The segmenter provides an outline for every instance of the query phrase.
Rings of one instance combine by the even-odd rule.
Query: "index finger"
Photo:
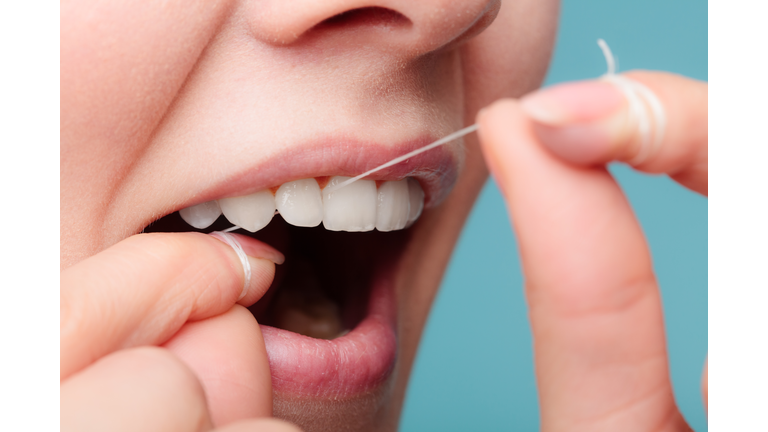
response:
[[[61,275],[61,338],[60,379],[64,379],[102,357],[116,350],[143,345],[157,345],[163,343],[179,330],[185,322],[199,320],[227,312],[236,302],[248,306],[257,301],[268,289],[274,277],[274,262],[282,263],[282,255],[267,245],[245,236],[236,236],[247,256],[251,274],[248,286],[243,287],[246,279],[243,264],[233,248],[211,236],[195,233],[153,233],[133,236],[65,270]]]
[[[669,376],[661,301],[645,239],[629,204],[618,185],[604,167],[581,167],[566,163],[555,157],[536,141],[530,122],[516,100],[501,100],[478,115],[479,135],[484,157],[505,199],[519,247],[534,343],[533,347],[541,415],[541,430],[683,430],[684,422],[675,404]]]
[[[639,110],[647,112],[646,119],[649,123],[645,134],[642,130],[639,112],[633,110],[627,96],[615,82],[604,80],[585,81],[561,84],[530,94],[521,100],[521,107],[534,122],[534,130],[540,142],[559,157],[579,165],[603,164],[615,160],[626,162],[638,170],[650,173],[665,173],[683,185],[707,196],[708,186],[708,88],[707,83],[664,72],[634,71],[622,75],[623,79],[635,88],[645,88],[637,101]],[[652,106],[654,102],[648,98],[657,100],[660,114],[654,116]]]

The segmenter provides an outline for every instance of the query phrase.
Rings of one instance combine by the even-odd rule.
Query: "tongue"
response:
[[[311,337],[322,339],[331,339],[341,336],[347,332],[342,322],[340,306],[321,287],[319,279],[312,265],[302,261],[294,263],[290,273],[275,294],[275,298],[270,305],[270,319],[265,324]]]

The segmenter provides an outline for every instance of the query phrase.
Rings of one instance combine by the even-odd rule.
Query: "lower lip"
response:
[[[275,392],[296,397],[348,398],[371,391],[381,386],[391,374],[396,360],[397,342],[394,323],[395,319],[394,292],[391,277],[376,277],[369,299],[367,316],[352,330],[344,336],[331,340],[316,339],[273,327],[261,325],[261,329],[267,349],[272,377],[272,387]],[[378,275],[391,275],[392,272],[383,271]]]

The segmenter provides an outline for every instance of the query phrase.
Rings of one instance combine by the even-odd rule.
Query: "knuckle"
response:
[[[565,319],[581,319],[610,314],[621,314],[629,310],[652,294],[656,292],[656,281],[651,273],[615,283],[605,283],[601,282],[572,284],[564,283],[549,287],[529,285],[527,289],[529,293],[532,307],[540,307]]]

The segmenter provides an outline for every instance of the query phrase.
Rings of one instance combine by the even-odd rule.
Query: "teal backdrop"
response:
[[[522,277],[515,240],[499,190],[490,179],[478,200],[460,240],[430,316],[410,382],[400,426],[401,432],[452,431],[537,431],[539,427],[537,394],[535,385],[530,334],[522,288]],[[673,383],[676,399],[686,419],[696,431],[708,431],[700,390],[700,379],[707,351],[708,238],[707,233],[708,208],[706,199],[682,188],[665,177],[641,175],[617,164],[611,168],[628,196],[648,238],[662,292]],[[559,32],[554,57],[545,85],[566,81],[598,77],[605,72],[605,62],[595,40],[606,39],[618,60],[618,70],[647,69],[670,71],[702,80],[708,80],[708,6],[705,0],[566,0],[562,2]]]

